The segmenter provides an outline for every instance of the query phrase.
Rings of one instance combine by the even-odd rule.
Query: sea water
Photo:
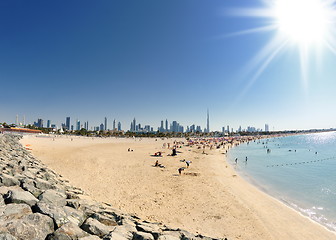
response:
[[[325,132],[321,133],[308,134],[257,140],[248,144],[244,143],[237,147],[232,148],[228,154],[228,160],[236,169],[241,175],[264,191],[317,222],[322,224],[331,230],[336,231],[336,132]],[[234,162],[237,157],[237,164]]]

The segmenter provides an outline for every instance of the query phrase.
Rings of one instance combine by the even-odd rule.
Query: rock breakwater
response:
[[[73,186],[64,178],[50,169],[38,160],[19,143],[20,136],[10,135],[0,135],[0,166],[1,170],[0,181],[0,239],[17,240],[39,239],[56,240],[72,240],[76,239],[87,240],[103,239],[108,240],[112,239],[121,240],[131,239],[136,240],[175,240],[204,239],[209,240],[213,238],[193,234],[183,230],[171,228],[160,223],[151,223],[113,208],[110,204],[95,202],[80,189]]]

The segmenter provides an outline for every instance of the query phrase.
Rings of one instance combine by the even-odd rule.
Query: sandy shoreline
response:
[[[188,147],[177,149],[182,152],[174,157],[166,155],[172,151],[162,147],[164,143],[173,142],[172,138],[168,140],[142,139],[141,141],[132,139],[100,139],[68,137],[56,138],[38,138],[30,136],[21,140],[23,145],[29,144],[33,154],[52,169],[63,175],[74,185],[82,188],[96,200],[111,203],[114,207],[148,220],[160,222],[173,227],[182,228],[194,233],[200,233],[213,237],[235,239],[335,239],[336,235],[317,224],[264,193],[242,179],[226,161],[222,149],[206,150],[206,154],[202,154],[202,150]],[[182,159],[191,160],[191,164],[182,176],[178,175],[177,168],[186,166]],[[158,151],[163,151],[163,157],[156,158],[149,156]],[[166,168],[153,167],[156,159]],[[133,148],[134,152],[127,152],[128,148]]]

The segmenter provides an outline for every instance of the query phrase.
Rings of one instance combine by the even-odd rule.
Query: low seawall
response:
[[[184,230],[171,228],[162,224],[144,221],[135,216],[123,213],[107,203],[101,203],[94,201],[80,189],[73,186],[66,180],[33,157],[19,142],[20,136],[0,134],[0,166],[1,170],[0,181],[0,239],[16,240],[41,239],[65,239],[77,239],[88,240],[103,239],[108,240],[112,239],[121,240],[131,239],[138,240],[163,240],[214,239],[200,235],[195,235]]]

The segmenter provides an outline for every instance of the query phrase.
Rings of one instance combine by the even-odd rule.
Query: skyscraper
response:
[[[113,129],[111,130],[116,130],[116,120],[114,118],[113,123]]]
[[[269,132],[269,125],[267,124],[265,124],[265,132]]]
[[[159,129],[160,132],[164,132],[164,122],[162,119],[161,124],[161,125]]]
[[[207,108],[207,133],[211,132],[210,131],[209,120],[209,111]]]
[[[166,118],[165,125],[165,129],[167,133],[169,129],[168,128],[168,120]]]
[[[104,128],[105,132],[107,129],[107,117],[105,117],[105,121]]]
[[[131,131],[134,132],[136,131],[136,119],[134,118],[131,124]]]
[[[51,120],[47,120],[47,128],[50,128],[51,126]]]
[[[76,130],[80,130],[80,122],[81,121],[77,120],[77,125]]]
[[[69,130],[70,130],[70,117],[66,117],[66,129]]]
[[[121,131],[121,122],[118,122],[118,131]]]
[[[42,119],[38,119],[37,125],[39,128],[43,128],[43,120]]]

